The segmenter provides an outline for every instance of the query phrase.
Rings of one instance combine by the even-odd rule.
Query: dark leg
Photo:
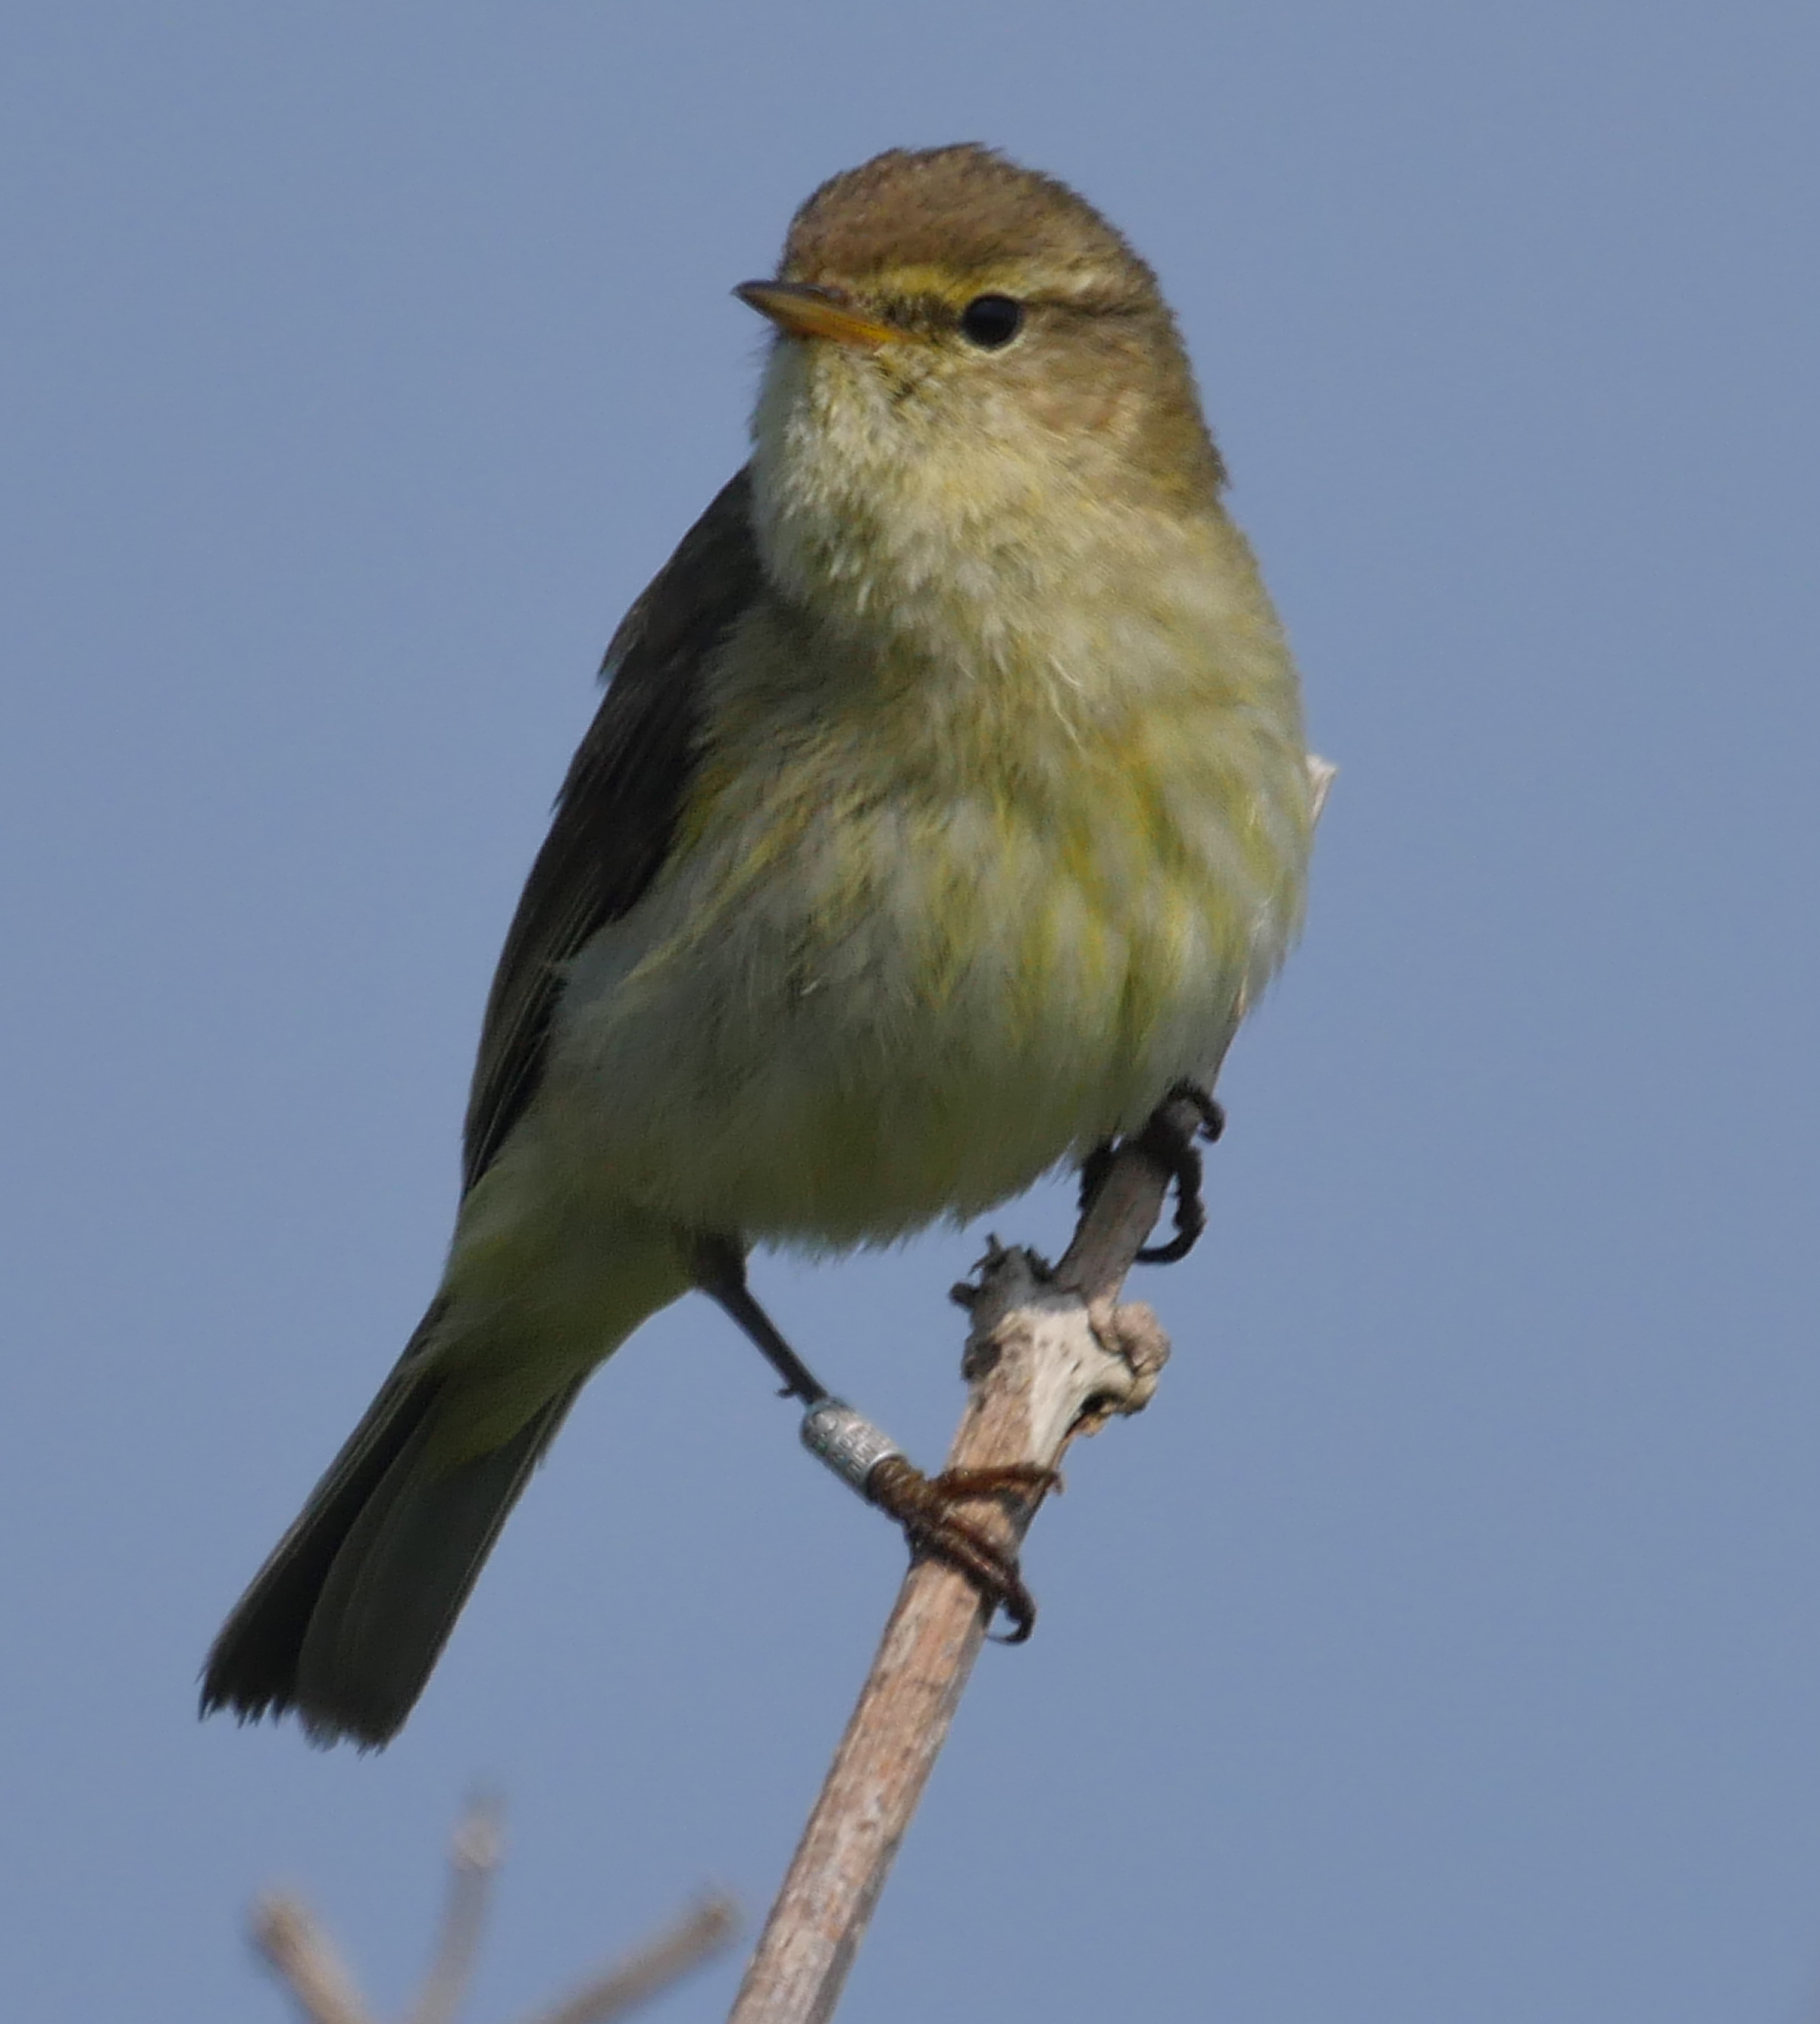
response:
[[[1136,1262],[1148,1264],[1171,1263],[1186,1256],[1206,1226],[1206,1212],[1202,1197],[1203,1162],[1196,1140],[1217,1141],[1225,1127],[1224,1111],[1209,1092],[1196,1084],[1183,1082],[1174,1085],[1141,1132],[1130,1142],[1161,1168],[1175,1188],[1174,1235],[1163,1244],[1146,1247],[1136,1253]],[[1082,1213],[1085,1213],[1102,1184],[1116,1149],[1109,1144],[1096,1147],[1082,1164],[1080,1172]],[[1198,1124],[1185,1131],[1170,1114],[1173,1105],[1190,1104],[1198,1113]]]
[[[729,1315],[783,1379],[782,1396],[795,1396],[807,1407],[815,1407],[833,1396],[800,1359],[749,1289],[743,1253],[732,1241],[719,1237],[700,1239],[698,1248],[698,1285]]]
[[[1040,1494],[1056,1482],[1056,1472],[1031,1465],[949,1472],[928,1478],[813,1377],[749,1289],[742,1251],[728,1239],[700,1239],[698,1248],[698,1284],[730,1316],[784,1380],[783,1395],[797,1397],[808,1410],[804,1424],[806,1444],[850,1484],[900,1524],[914,1552],[944,1561],[965,1575],[995,1610],[1003,1608],[1013,1626],[1004,1641],[1019,1644],[1029,1637],[1035,1619],[1036,1606],[1022,1579],[1015,1550],[1002,1546],[955,1513],[955,1505],[990,1496]],[[824,1409],[844,1418],[845,1446],[811,1435]]]

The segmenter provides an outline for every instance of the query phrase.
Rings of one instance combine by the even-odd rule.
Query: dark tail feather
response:
[[[244,1720],[295,1710],[313,1740],[325,1744],[350,1737],[364,1747],[382,1746],[397,1732],[419,1697],[503,1524],[580,1388],[569,1386],[501,1447],[452,1468],[431,1468],[425,1459],[445,1379],[432,1367],[413,1370],[410,1349],[219,1634],[204,1668],[202,1711],[229,1708]],[[438,1317],[433,1309],[412,1345],[416,1350]]]

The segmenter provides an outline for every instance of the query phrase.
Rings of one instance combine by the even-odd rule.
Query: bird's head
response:
[[[1038,556],[1057,566],[1109,511],[1181,515],[1210,506],[1222,478],[1177,331],[1150,269],[1093,207],[1060,182],[972,145],[886,153],[822,185],[795,216],[775,279],[743,284],[735,292],[777,326],[754,420],[754,475],[760,537],[781,585],[811,598],[838,578],[862,594],[867,580],[944,577],[969,563],[1000,570]]]

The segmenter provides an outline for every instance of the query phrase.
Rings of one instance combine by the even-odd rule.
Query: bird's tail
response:
[[[203,1670],[202,1711],[228,1708],[245,1720],[295,1710],[313,1740],[380,1747],[397,1732],[416,1703],[508,1514],[586,1379],[584,1370],[496,1447],[450,1461],[449,1424],[464,1417],[461,1380],[424,1353],[438,1325],[441,1305],[431,1308],[398,1366],[221,1631]]]

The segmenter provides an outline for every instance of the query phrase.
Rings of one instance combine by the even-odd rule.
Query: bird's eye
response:
[[[1024,306],[1013,299],[998,295],[983,295],[968,303],[960,315],[959,327],[963,336],[973,344],[987,349],[1002,348],[1018,335],[1024,322]]]

